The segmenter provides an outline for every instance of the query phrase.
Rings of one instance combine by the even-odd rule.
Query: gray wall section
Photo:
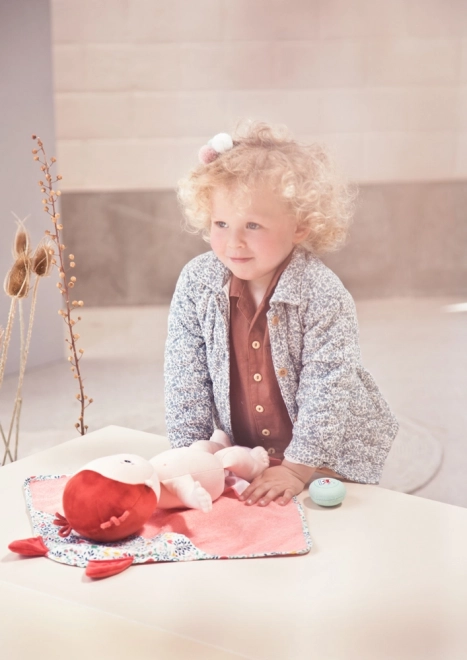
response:
[[[467,182],[415,183],[361,185],[356,215],[346,246],[337,253],[326,256],[324,260],[338,275],[355,298],[373,298],[397,296],[465,295],[467,289]],[[183,230],[183,220],[173,190],[113,193],[67,193],[62,196],[62,208],[67,230],[66,239],[77,253],[78,295],[90,306],[149,304],[169,302],[180,270],[189,259],[210,248],[207,243]]]
[[[65,240],[76,252],[77,295],[91,306],[131,305],[164,303],[170,300],[181,269],[191,258],[210,248],[200,237],[186,233],[182,226],[182,217],[178,209],[174,191],[142,191],[138,192],[104,193],[69,193],[62,195],[62,211],[66,230]]]
[[[31,151],[34,146],[31,136],[33,132],[41,137],[50,155],[54,155],[55,145],[53,109],[53,91],[50,28],[50,9],[48,0],[0,0],[0,146],[1,150],[0,169],[0,197],[2,201],[0,220],[0,284],[12,264],[11,248],[16,230],[16,224],[11,211],[22,217],[31,216],[27,223],[34,246],[42,236],[45,229],[52,227],[48,216],[42,211],[41,194],[37,183],[41,173],[38,164],[33,161]],[[56,287],[56,274],[39,285],[35,325],[33,330],[28,367],[38,366],[62,358],[65,353],[63,322],[56,313],[62,302]],[[18,371],[19,347],[19,325],[15,324],[14,335],[10,347],[6,373]],[[5,327],[10,303],[2,288],[0,295],[0,324]],[[28,297],[25,301],[25,311],[27,319],[30,301]]]
[[[422,183],[378,184],[361,186],[359,203],[347,246],[340,252],[326,258],[326,263],[336,271],[351,292],[358,298],[373,298],[393,296],[428,296],[467,295],[467,182],[427,182]]]

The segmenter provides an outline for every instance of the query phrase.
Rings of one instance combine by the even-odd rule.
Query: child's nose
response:
[[[243,232],[234,230],[229,233],[228,242],[228,247],[233,248],[244,247],[245,243],[244,237],[243,236]]]

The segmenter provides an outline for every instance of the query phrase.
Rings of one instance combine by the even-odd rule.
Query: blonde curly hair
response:
[[[264,122],[248,121],[239,125],[233,138],[234,146],[207,164],[199,164],[189,172],[188,176],[178,182],[178,199],[186,218],[186,229],[193,233],[199,233],[209,242],[211,219],[211,198],[214,190],[222,187],[241,196],[248,207],[251,190],[266,183],[285,203],[288,210],[297,220],[298,228],[306,227],[310,230],[308,236],[300,244],[317,255],[338,250],[345,242],[353,216],[358,192],[355,184],[349,184],[340,177],[326,147],[316,143],[309,145],[299,144],[285,127],[270,125]]]

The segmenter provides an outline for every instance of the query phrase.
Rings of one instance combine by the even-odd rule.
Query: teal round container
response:
[[[309,487],[309,493],[312,501],[321,506],[335,506],[341,503],[345,499],[346,491],[344,484],[339,480],[332,478],[321,478],[313,481]]]

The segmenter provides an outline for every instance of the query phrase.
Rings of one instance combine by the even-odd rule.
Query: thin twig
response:
[[[38,286],[40,278],[36,277],[34,285],[28,325],[28,330],[26,338],[24,336],[24,321],[22,311],[22,305],[20,300],[20,323],[21,345],[21,350],[20,369],[16,394],[13,411],[8,432],[6,449],[8,449],[10,445],[12,433],[15,422],[17,430],[19,425],[19,412],[21,409],[22,393],[22,389],[32,333],[36,306]],[[18,430],[16,434],[15,461],[16,459],[18,447]]]
[[[19,435],[20,419],[22,404],[22,400],[20,397],[17,412],[16,425],[16,429],[15,446],[14,459],[16,462],[18,455]]]
[[[11,301],[9,315],[3,343],[1,356],[0,361],[0,388],[2,386],[5,368],[7,355],[11,336],[15,313],[17,299],[12,297]]]
[[[3,429],[2,425],[0,423],[0,433],[5,446],[6,446],[6,440]],[[2,466],[5,465],[6,459],[8,454],[8,452],[10,456],[10,460],[12,460],[11,453],[10,453],[5,450],[4,455],[2,461]]]
[[[15,313],[17,299],[12,297],[11,302],[7,325],[5,333],[0,362],[0,388],[2,384],[6,362],[7,354],[11,336]],[[13,461],[13,458],[2,428],[1,433],[5,448],[3,465],[5,463],[7,456]]]

